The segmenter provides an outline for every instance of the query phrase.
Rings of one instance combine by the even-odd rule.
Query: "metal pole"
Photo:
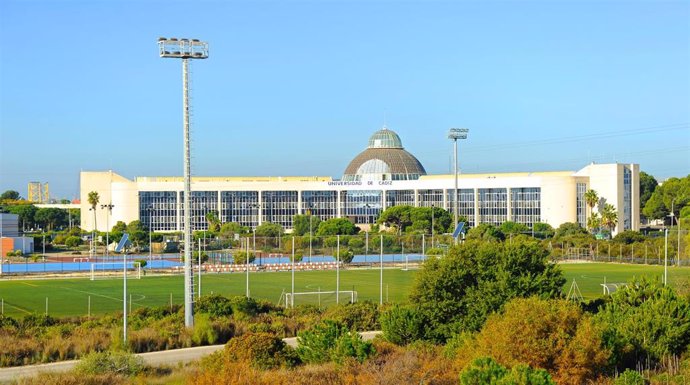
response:
[[[184,230],[184,267],[185,283],[184,292],[185,298],[184,302],[185,306],[185,326],[189,328],[193,327],[194,322],[193,313],[193,303],[194,299],[193,292],[193,282],[194,278],[192,273],[191,252],[191,184],[190,136],[189,105],[188,71],[189,59],[182,57],[183,87],[183,115],[184,147]]]
[[[340,272],[339,266],[340,258],[339,256],[340,252],[340,235],[337,235],[337,242],[336,263],[336,303],[339,304],[339,296],[340,276],[339,278]]]
[[[309,234],[309,263],[313,262],[312,261],[312,213],[310,209],[309,222],[310,227]]]
[[[292,251],[291,282],[291,307],[294,308],[295,278],[295,240],[293,235],[292,240]]]
[[[149,268],[151,268],[152,260],[152,232],[150,227],[149,229]]]
[[[383,235],[380,235],[380,305],[384,304],[383,303]]]
[[[48,297],[46,297],[45,306],[45,315],[48,316]]]
[[[433,249],[434,245],[434,214],[435,208],[433,204],[431,207],[432,210],[431,215],[432,213],[431,231],[431,238],[432,236],[431,242],[431,246]]]
[[[369,239],[368,235],[368,231],[366,231],[365,234],[365,264],[367,263],[368,253]]]
[[[458,197],[458,180],[457,147],[457,139],[454,139],[454,179],[455,183],[454,188],[454,218],[453,231],[455,231],[455,228],[458,224],[458,204],[459,206]],[[456,236],[454,241],[457,246],[458,240]]]
[[[246,256],[245,260],[246,268],[246,297],[248,298],[250,297],[249,284],[249,238],[246,238]]]
[[[681,245],[680,241],[681,227],[681,218],[676,219],[676,221],[678,226],[677,233],[678,231],[677,240],[678,244],[677,251],[677,266],[680,267],[681,265],[681,260],[680,262],[681,256]]]
[[[201,272],[202,266],[202,257],[201,248],[201,244],[199,241],[198,266],[198,292],[198,296],[196,297],[200,298],[201,296],[201,287],[202,283],[201,280],[202,270]]]
[[[668,263],[668,229],[665,229],[665,243],[664,264],[664,286],[668,285],[667,284]]]
[[[126,250],[123,254],[123,341],[127,342],[127,284],[126,267],[127,259],[126,254]],[[187,246],[184,247],[187,248]]]

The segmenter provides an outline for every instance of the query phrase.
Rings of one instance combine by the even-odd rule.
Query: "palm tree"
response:
[[[597,213],[591,213],[591,214],[587,221],[587,227],[590,232],[594,233],[600,228],[602,223],[601,219]]]
[[[601,220],[602,224],[612,232],[615,230],[618,219],[618,214],[615,208],[612,204],[605,204],[602,211],[601,216]]]
[[[99,195],[97,191],[92,191],[87,194],[89,195],[88,196],[87,201],[91,206],[90,210],[93,211],[94,219],[94,229],[92,233],[92,242],[95,248],[95,237],[94,239],[95,232],[97,228],[96,215],[96,208],[98,204],[100,199]]]

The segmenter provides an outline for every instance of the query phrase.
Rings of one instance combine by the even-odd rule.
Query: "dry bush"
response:
[[[541,300],[536,297],[526,299],[515,299],[507,304],[503,313],[490,316],[482,330],[473,337],[467,337],[460,344],[456,353],[458,367],[464,367],[477,357],[491,357],[500,364],[510,368],[521,363],[537,368],[547,369],[557,383],[579,385],[596,379],[607,365],[611,352],[603,346],[602,331],[575,304],[561,300]]]
[[[120,376],[111,374],[99,375],[87,375],[69,372],[65,373],[43,373],[37,376],[21,379],[16,383],[19,385],[44,385],[48,384],[53,385],[117,385],[126,383],[125,378]]]
[[[41,343],[37,340],[22,338],[10,335],[0,335],[0,367],[24,365],[33,363],[39,355],[41,348]]]

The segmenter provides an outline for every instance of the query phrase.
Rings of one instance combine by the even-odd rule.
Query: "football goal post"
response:
[[[90,280],[121,278],[122,277],[123,269],[123,262],[100,262],[96,263],[91,263]],[[127,279],[141,279],[142,275],[141,263],[135,261],[131,263],[131,268],[128,261],[127,274]]]
[[[339,303],[353,303],[357,302],[357,291],[351,290],[343,290],[339,291],[322,291],[300,292],[290,293],[284,291],[278,304],[282,304],[285,308],[291,308],[296,305],[305,304],[317,305],[319,308]]]

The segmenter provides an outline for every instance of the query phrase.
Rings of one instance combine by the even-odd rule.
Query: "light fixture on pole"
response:
[[[458,150],[457,139],[466,139],[469,130],[465,128],[452,128],[449,131],[448,138],[454,141],[454,179],[455,180],[454,187],[454,220],[453,229],[458,225],[458,208],[459,204],[458,193]],[[457,235],[455,238],[455,244],[457,244]]]
[[[103,204],[101,205],[101,209],[107,209],[106,214],[106,242],[105,253],[106,259],[107,259],[109,252],[108,248],[109,246],[109,232],[110,228],[109,225],[109,221],[110,215],[114,206],[111,202],[110,204]]]
[[[160,58],[176,58],[182,60],[183,85],[183,125],[184,157],[184,207],[183,211],[184,225],[184,268],[185,282],[184,286],[185,306],[185,327],[192,327],[194,323],[193,313],[194,287],[191,259],[191,225],[190,212],[191,192],[190,139],[189,130],[190,126],[189,115],[190,106],[189,101],[189,88],[188,84],[189,72],[189,59],[207,59],[209,53],[208,44],[195,39],[159,38],[158,42]]]
[[[309,263],[313,262],[312,261],[312,240],[313,236],[312,221],[313,211],[312,213],[313,208],[313,204],[314,203],[310,202],[308,203],[309,209]]]

